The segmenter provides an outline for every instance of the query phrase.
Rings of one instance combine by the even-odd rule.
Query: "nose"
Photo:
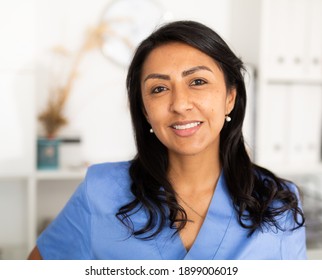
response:
[[[193,104],[191,96],[189,95],[189,91],[183,87],[175,87],[172,92],[171,94],[170,111],[173,112],[178,113],[180,114],[193,109]]]

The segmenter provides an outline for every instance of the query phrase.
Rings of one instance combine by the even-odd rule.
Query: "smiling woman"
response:
[[[246,100],[243,63],[229,48],[216,32],[199,23],[190,21],[179,21],[164,25],[154,32],[138,46],[128,71],[127,86],[130,108],[138,154],[131,161],[99,164],[89,168],[85,179],[60,214],[40,236],[30,258],[61,259],[306,259],[304,218],[296,186],[290,182],[277,177],[270,171],[251,162],[245,148],[242,131]]]

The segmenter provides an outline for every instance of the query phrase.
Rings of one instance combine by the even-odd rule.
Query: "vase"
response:
[[[42,170],[57,170],[59,167],[59,153],[60,139],[56,138],[38,138],[37,141],[37,169]]]

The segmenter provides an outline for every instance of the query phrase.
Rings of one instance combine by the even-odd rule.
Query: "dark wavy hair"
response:
[[[220,159],[229,192],[232,198],[239,222],[242,227],[249,229],[249,235],[266,225],[274,226],[279,229],[285,230],[278,222],[278,216],[289,210],[292,212],[296,224],[294,228],[302,227],[304,223],[304,217],[296,194],[289,189],[286,181],[278,177],[268,170],[252,163],[245,147],[242,129],[246,105],[246,91],[244,81],[245,69],[243,63],[231,50],[221,37],[209,27],[193,21],[176,21],[164,25],[155,31],[138,46],[129,68],[126,83],[133,126],[137,149],[137,153],[131,163],[129,171],[132,180],[131,191],[134,196],[134,200],[121,207],[116,215],[120,221],[131,229],[131,234],[136,237],[145,239],[154,237],[167,225],[179,231],[183,229],[188,220],[185,212],[176,199],[175,193],[167,177],[168,167],[168,154],[167,149],[154,134],[149,133],[150,126],[144,114],[144,108],[141,93],[141,76],[143,64],[151,51],[162,45],[173,42],[180,42],[196,48],[212,58],[223,72],[227,89],[235,88],[237,93],[234,109],[230,114],[232,120],[229,124],[225,123],[220,135]],[[141,228],[134,228],[130,217],[142,208],[146,211],[148,220]],[[278,206],[272,206],[273,201],[279,201]]]

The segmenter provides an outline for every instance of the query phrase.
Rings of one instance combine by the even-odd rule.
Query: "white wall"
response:
[[[131,125],[127,108],[125,86],[125,70],[117,67],[101,55],[100,51],[96,49],[87,53],[80,65],[78,76],[68,101],[66,113],[69,123],[63,132],[81,134],[84,159],[90,163],[108,160],[120,160],[126,158],[134,153]],[[79,50],[88,29],[94,26],[98,21],[101,13],[107,2],[102,0],[96,1],[55,1],[47,0],[38,2],[38,24],[37,37],[38,53],[37,62],[40,76],[38,94],[45,97],[51,82],[49,73],[56,62],[52,58],[51,48],[58,45],[62,46],[74,54]],[[40,111],[44,103],[44,98],[40,98],[38,106]]]
[[[36,4],[36,0],[23,1],[19,0],[7,1],[0,0],[0,5],[0,136],[0,175],[6,173],[27,173],[32,171],[34,152],[34,103],[35,83],[34,58],[36,55],[36,46],[35,42],[36,32],[35,26]]]
[[[262,1],[254,0],[231,0],[231,10],[230,25],[231,29],[230,36],[230,42],[236,54],[241,57],[244,62],[253,65],[258,66],[259,60],[260,41],[261,15],[261,9]]]
[[[75,131],[82,136],[84,159],[90,162],[109,161],[128,159],[133,156],[135,152],[131,123],[127,103],[125,85],[126,69],[118,66],[102,56],[99,50],[88,52],[81,64],[79,71],[79,76],[77,80],[67,107],[67,113],[70,124],[65,130],[65,134]],[[97,23],[104,8],[111,1],[105,0],[92,1],[88,0],[79,1],[73,0],[45,0],[37,2],[37,63],[39,71],[39,80],[38,93],[39,97],[38,108],[42,108],[48,88],[48,72],[53,63],[49,58],[51,55],[49,50],[56,45],[61,45],[73,52],[77,51],[84,37],[86,30]],[[199,0],[197,6],[194,0],[182,1],[165,0],[160,2],[166,12],[170,15],[170,19],[187,19],[198,20],[209,25],[219,32],[224,38],[228,38],[230,30],[230,1]]]

